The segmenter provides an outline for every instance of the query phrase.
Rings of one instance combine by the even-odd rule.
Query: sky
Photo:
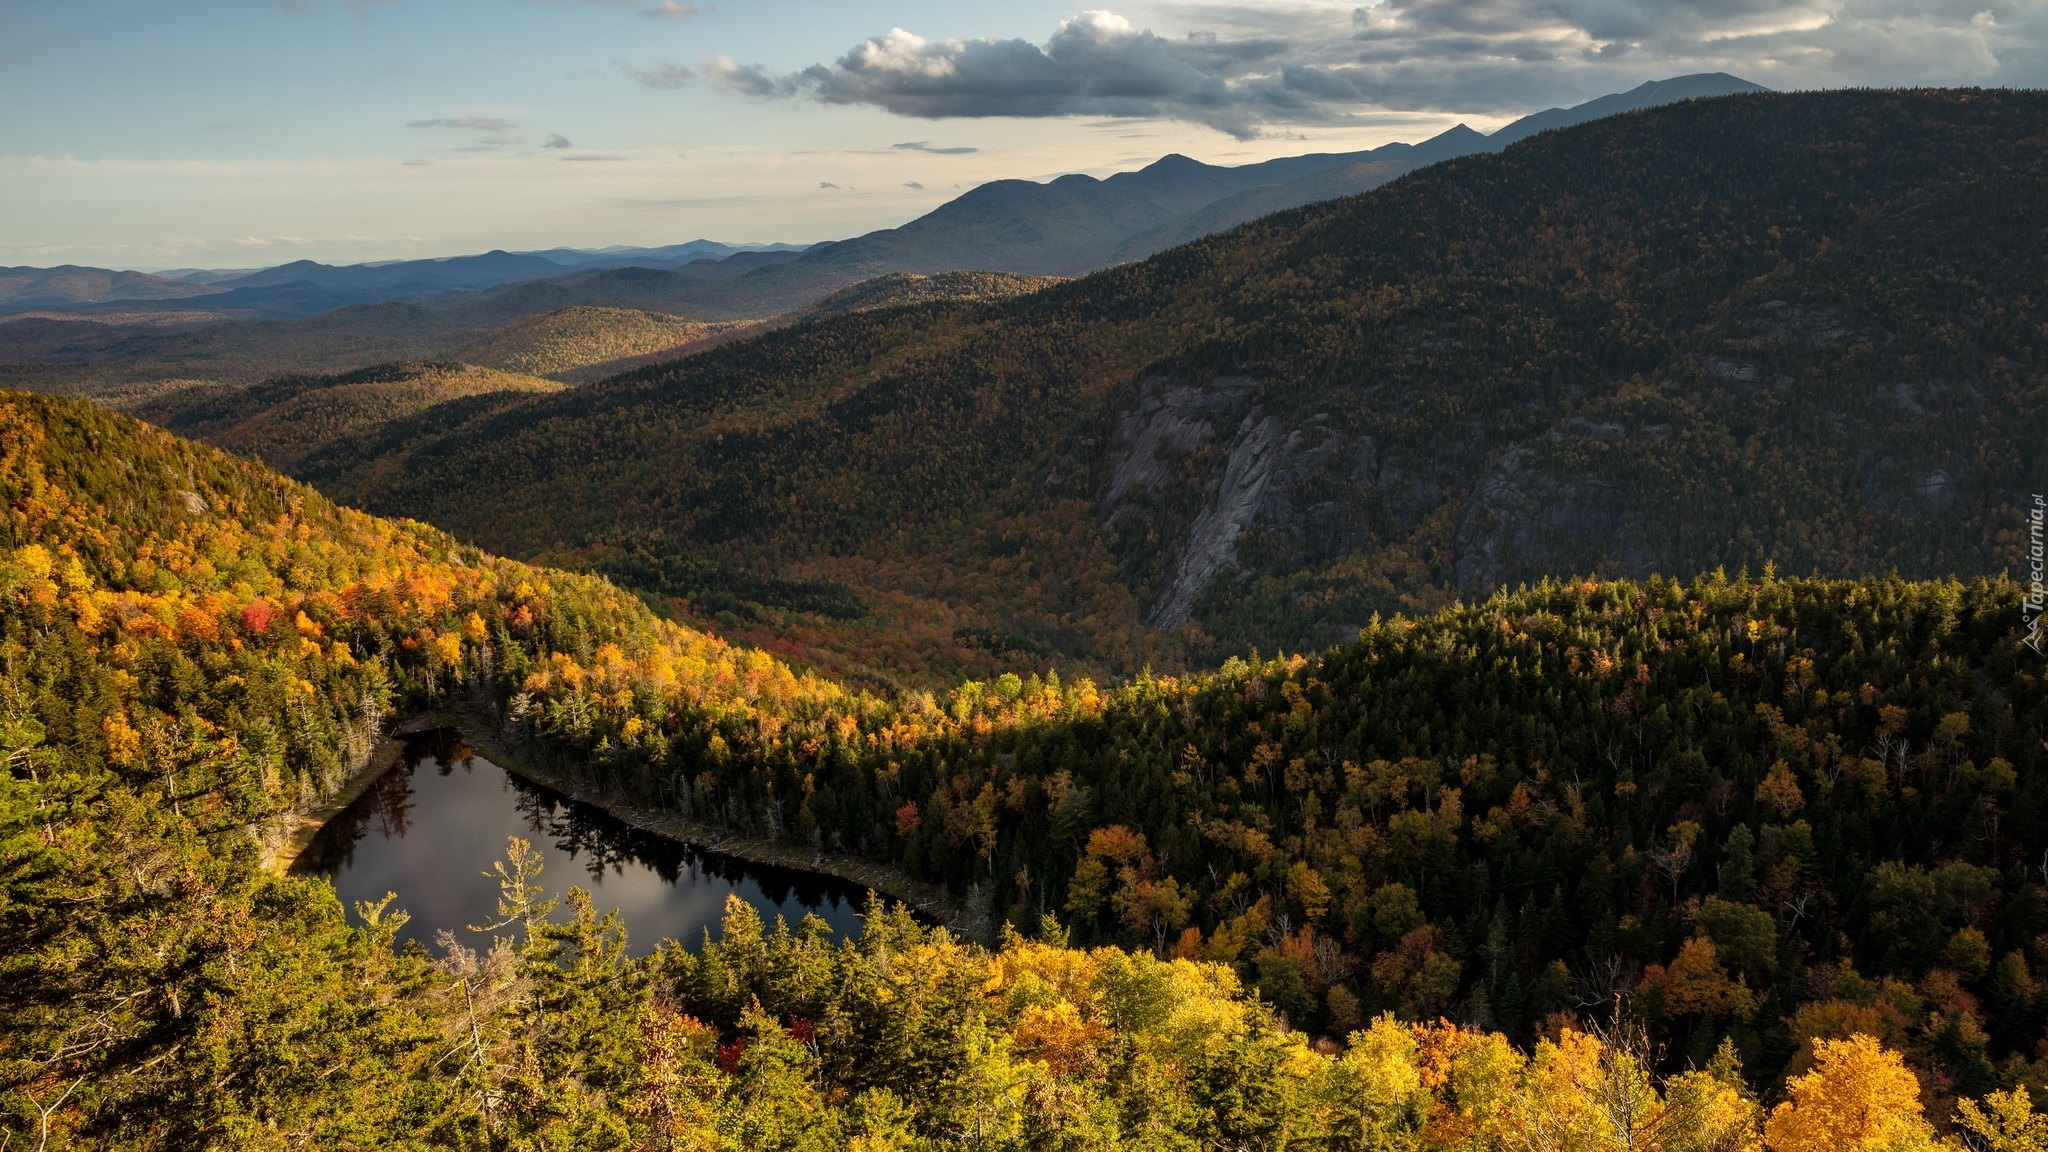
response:
[[[1222,165],[1421,139],[1461,121],[1486,131],[1526,114],[1686,73],[1724,71],[1780,90],[1859,86],[1964,85],[2039,87],[2048,82],[2048,0],[1263,0],[1121,3],[1100,10],[1034,0],[990,4],[901,0],[0,0],[0,266],[78,264],[118,268],[257,267],[305,258],[335,263],[563,246],[660,245],[704,237],[731,242],[816,242],[898,225],[987,180],[1132,170],[1173,151]]]

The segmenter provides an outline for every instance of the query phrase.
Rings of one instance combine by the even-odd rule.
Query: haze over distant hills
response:
[[[1500,149],[1546,130],[1690,98],[1760,91],[1760,85],[1715,72],[1657,81],[1568,108],[1552,108],[1523,118],[1488,136],[1461,125],[1418,144],[1397,143],[1362,152],[1304,155],[1239,166],[1216,166],[1172,154],[1140,170],[1102,178],[1073,173],[1050,181],[1000,180],[984,184],[900,227],[819,245],[732,245],[703,240],[659,248],[557,249],[338,266],[303,261],[257,270],[179,270],[159,276],[80,269],[35,280],[25,268],[0,271],[0,314],[61,309],[84,315],[194,309],[194,298],[219,319],[289,319],[352,305],[407,300],[501,321],[572,305],[648,309],[705,321],[752,318],[797,308],[872,275],[972,270],[1069,276],[1138,258],[1285,208],[1368,190],[1431,162]]]

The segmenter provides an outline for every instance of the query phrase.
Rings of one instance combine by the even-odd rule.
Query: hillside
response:
[[[2036,93],[1960,92],[1752,95],[1677,105],[1542,134],[1501,152],[1441,164],[1359,198],[1297,210],[1153,258],[1003,303],[918,308],[824,319],[468,423],[399,437],[388,455],[309,458],[303,474],[363,507],[421,517],[496,549],[594,563],[633,549],[844,587],[875,615],[853,621],[773,612],[749,641],[869,681],[935,684],[1021,657],[1123,671],[1215,660],[1249,649],[1313,649],[1348,638],[1376,613],[1425,609],[1561,570],[1626,575],[1742,567],[1838,573],[1997,573],[2017,562],[2018,495],[2048,486],[2030,441],[2047,380],[2038,340],[2048,101]]]
[[[689,345],[730,330],[731,326],[691,322],[669,315],[625,309],[574,307],[510,322],[454,352],[457,360],[498,369],[572,382],[595,379],[622,369],[626,362],[679,354]]]
[[[292,467],[308,454],[341,438],[375,436],[387,426],[449,402],[478,397],[509,397],[561,390],[561,383],[532,376],[455,363],[397,363],[331,376],[289,376],[255,385],[200,385],[151,396],[129,407],[132,413],[173,431],[282,468]]]
[[[2028,1049],[2048,1007],[2034,977],[2048,897],[2036,873],[2048,699],[2020,646],[2016,585],[1792,580],[1556,584],[1426,619],[1389,621],[1323,658],[1234,663],[1216,676],[1116,685],[1011,676],[891,703],[857,695],[659,619],[602,581],[491,558],[428,527],[352,513],[258,466],[72,401],[0,395],[0,740],[11,769],[0,776],[0,1132],[46,1148],[276,1147],[875,1148],[1429,1147],[1481,1152],[1524,1148],[1536,1117],[1586,1147],[1871,1149],[1935,1152],[1931,1120],[2010,1142],[2039,1130],[2025,1089],[2044,1080]],[[717,941],[626,959],[623,924],[572,889],[560,913],[520,842],[508,845],[495,946],[395,950],[389,901],[341,910],[326,883],[262,870],[261,830],[337,789],[387,715],[449,705],[633,803],[675,806],[756,836],[857,850],[965,892],[964,937],[871,904],[859,941],[837,946],[814,924],[770,927],[734,904]]]
[[[1034,292],[1061,282],[1057,277],[1028,276],[1010,273],[966,271],[924,275],[913,273],[891,273],[877,276],[838,291],[799,311],[802,317],[838,315],[889,308],[938,303],[972,303],[997,301]]]

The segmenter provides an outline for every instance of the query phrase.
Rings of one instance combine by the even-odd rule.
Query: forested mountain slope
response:
[[[501,398],[558,391],[564,386],[553,380],[464,364],[431,362],[389,364],[333,376],[288,376],[256,385],[201,385],[142,400],[131,412],[184,436],[198,438],[280,468],[289,468],[309,453],[344,437],[374,435],[391,423],[450,402],[478,397]]]
[[[1342,641],[1377,612],[1423,609],[1557,571],[1639,576],[1776,562],[1782,571],[1927,575],[2000,572],[2016,562],[2019,498],[2048,484],[2036,439],[2045,394],[2039,269],[2048,250],[2048,96],[2027,92],[1923,91],[1740,96],[1675,105],[1542,134],[1495,154],[1449,161],[1355,199],[1314,206],[1004,304],[916,308],[827,319],[391,443],[386,454],[310,457],[302,474],[366,508],[421,517],[511,554],[709,562],[787,579],[837,581],[874,612],[864,623],[787,611],[743,635],[846,673],[941,684],[952,672],[1037,655],[1116,669]]]
[[[673,358],[697,342],[730,331],[731,326],[696,323],[663,314],[612,308],[572,307],[515,320],[456,350],[455,358],[465,363],[579,383],[638,366],[657,356]]]
[[[1124,241],[1115,252],[1118,260],[1140,258],[1285,209],[1366,192],[1424,164],[1461,155],[1498,151],[1529,136],[1610,116],[1690,99],[1768,91],[1760,86],[1723,73],[1687,75],[1643,84],[1627,92],[1611,94],[1568,108],[1552,108],[1520,118],[1490,134],[1482,135],[1461,125],[1419,146],[1394,145],[1341,157],[1342,164],[1321,168],[1285,182],[1248,188],[1219,199]]]
[[[25,1147],[931,1149],[1235,1147],[1444,1149],[1619,1148],[1934,1151],[1932,1120],[2020,1149],[2040,1131],[2025,1089],[2039,1086],[2048,891],[2038,873],[2048,713],[2038,658],[2020,647],[2016,585],[1757,579],[1556,584],[1425,619],[1387,621],[1323,658],[1234,663],[1216,676],[1115,685],[1015,676],[891,702],[860,696],[658,619],[605,582],[489,557],[425,526],[354,514],[262,468],[74,401],[0,395],[0,1008],[0,1133]],[[619,799],[683,809],[750,834],[864,852],[963,891],[969,936],[1002,936],[999,951],[872,907],[859,942],[835,946],[819,924],[770,929],[733,907],[718,943],[625,959],[621,924],[572,891],[558,918],[525,849],[508,845],[497,943],[395,952],[390,904],[340,910],[328,885],[259,867],[261,830],[335,790],[392,713],[451,704]]]

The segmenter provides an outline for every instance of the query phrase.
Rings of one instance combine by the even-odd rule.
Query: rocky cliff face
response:
[[[1225,376],[1202,384],[1153,378],[1140,386],[1135,403],[1118,418],[1110,480],[1098,504],[1100,524],[1126,557],[1134,588],[1148,598],[1147,625],[1168,632],[1189,624],[1218,582],[1286,576],[1401,543],[1431,523],[1449,524],[1455,589],[1466,597],[1481,597],[1500,585],[1555,572],[1597,572],[1641,577],[1666,566],[1623,486],[1598,476],[1561,471],[1537,446],[1564,443],[1655,446],[1672,438],[1672,426],[1568,418],[1531,443],[1491,447],[1480,424],[1454,421],[1432,429],[1421,443],[1393,450],[1372,434],[1332,427],[1327,412],[1289,421],[1262,404],[1259,380]]]
[[[1535,464],[1535,448],[1521,444],[1502,453],[1485,472],[1468,498],[1455,538],[1455,581],[1460,594],[1476,599],[1516,578],[1542,573],[1591,572],[1620,565],[1621,573],[1638,579],[1660,568],[1659,557],[1641,542],[1634,513],[1621,486],[1591,476],[1554,476]],[[1618,424],[1589,425],[1588,438],[1619,441],[1627,434]]]
[[[1138,402],[1119,420],[1112,477],[1100,503],[1101,526],[1130,552],[1154,553],[1153,594],[1146,623],[1169,632],[1186,624],[1218,579],[1243,579],[1261,571],[1286,571],[1325,561],[1370,542],[1362,514],[1386,471],[1371,437],[1348,436],[1327,426],[1327,413],[1293,426],[1258,403],[1258,381],[1244,377],[1225,377],[1200,386],[1154,379],[1141,386]],[[1248,565],[1239,552],[1239,542],[1254,531],[1277,546],[1263,565]],[[1431,502],[1440,497],[1434,486],[1418,494],[1397,468],[1390,475],[1402,492]]]

